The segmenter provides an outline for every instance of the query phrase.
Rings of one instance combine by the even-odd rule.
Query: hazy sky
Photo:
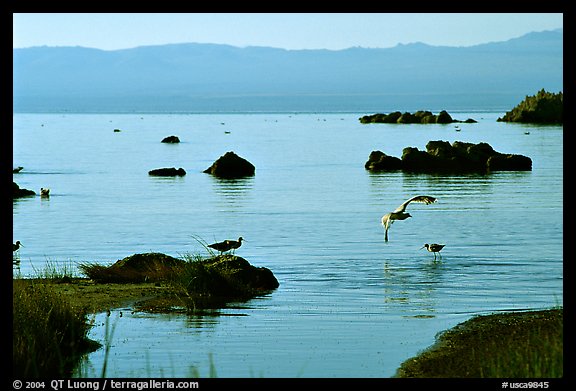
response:
[[[380,48],[393,47],[399,43],[422,42],[433,45],[464,46],[511,39],[532,31],[539,31],[563,28],[563,13],[446,13],[442,14],[426,13],[272,13],[177,13],[15,13],[13,17],[13,44],[15,48],[47,45],[52,46],[80,46],[110,50],[129,48],[139,46],[189,42],[227,44],[240,47],[251,46],[265,46],[289,49],[326,49],[337,50],[357,46],[369,48]]]

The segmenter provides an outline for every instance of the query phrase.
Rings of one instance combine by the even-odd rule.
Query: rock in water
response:
[[[219,158],[207,169],[203,172],[222,178],[239,178],[251,176],[255,175],[255,166],[245,159],[237,155],[233,152],[228,152]]]
[[[186,175],[186,171],[182,168],[177,169],[173,167],[171,168],[162,168],[151,170],[148,173],[149,175],[154,176],[182,176]]]

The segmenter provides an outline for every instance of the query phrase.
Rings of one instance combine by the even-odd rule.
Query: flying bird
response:
[[[382,217],[381,222],[385,230],[385,241],[388,241],[388,231],[392,223],[397,220],[404,220],[410,217],[412,217],[409,213],[405,213],[405,209],[409,203],[414,202],[429,204],[436,202],[436,198],[429,196],[416,196],[407,200],[403,203],[396,209],[392,212],[386,214]]]
[[[234,250],[240,247],[244,239],[241,237],[239,237],[238,241],[232,240],[226,240],[208,245],[208,247],[212,248],[220,252],[220,255],[225,252],[232,250]]]
[[[436,254],[437,252],[441,260],[442,257],[440,253],[440,251],[446,246],[443,244],[429,244],[425,243],[420,249],[426,248],[427,250],[428,251],[433,253],[434,255],[434,260],[436,260]]]

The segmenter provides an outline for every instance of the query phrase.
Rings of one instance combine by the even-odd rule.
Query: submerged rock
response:
[[[177,168],[173,167],[171,168],[162,168],[150,170],[148,173],[151,176],[161,176],[165,177],[170,176],[182,176],[186,175],[186,171],[182,168]]]
[[[222,178],[240,178],[255,175],[255,167],[250,162],[231,151],[226,153],[215,161],[211,166],[203,172]]]
[[[404,147],[401,159],[391,157],[379,151],[372,151],[368,160],[365,164],[365,168],[372,171],[401,170],[413,172],[482,172],[507,170],[514,171],[529,171],[533,168],[531,158],[522,155],[510,154],[504,154],[496,151],[488,144],[483,142],[476,144],[457,141],[451,144],[447,141],[429,141],[426,146],[426,151],[420,151],[417,147]]]

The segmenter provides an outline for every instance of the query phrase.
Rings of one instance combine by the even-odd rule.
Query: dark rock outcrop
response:
[[[488,170],[493,171],[527,171],[531,170],[532,164],[531,159],[527,157],[522,155],[512,154],[499,154],[490,157],[487,161],[487,166]]]
[[[187,271],[194,277],[189,279],[188,291],[192,294],[216,297],[248,297],[267,292],[277,288],[279,284],[277,279],[269,269],[264,267],[256,267],[252,265],[245,259],[238,256],[226,254],[227,255],[220,255],[204,260],[190,262]]]
[[[220,255],[205,259],[201,258],[179,259],[160,253],[144,253],[130,256],[120,260],[109,266],[94,264],[81,264],[80,268],[89,278],[98,283],[119,283],[168,282],[181,287],[187,292],[181,299],[190,301],[189,306],[195,308],[215,308],[226,305],[227,302],[245,300],[270,292],[278,287],[279,282],[269,268],[252,266],[246,259],[233,255]]]
[[[221,178],[239,178],[251,176],[255,174],[255,166],[245,159],[237,155],[233,152],[227,152],[213,163],[208,169],[204,170],[204,173],[208,173]]]
[[[182,260],[160,253],[144,253],[142,254],[136,254],[122,259],[109,266],[94,265],[88,264],[80,265],[80,269],[91,279],[99,283],[129,283],[158,282],[167,280],[171,280],[179,273],[181,273],[186,262]]]
[[[175,176],[182,176],[186,175],[186,171],[182,168],[177,168],[173,167],[171,168],[162,168],[150,170],[148,173],[151,176],[160,176],[164,177]]]
[[[173,144],[176,143],[180,143],[180,139],[176,136],[172,135],[174,136],[168,136],[164,138],[161,142],[164,143],[169,143]]]
[[[367,162],[365,164],[365,168],[372,171],[391,170],[402,170],[402,160],[396,157],[390,156],[380,151],[372,151]]]
[[[476,144],[457,141],[451,144],[447,141],[429,141],[426,146],[426,151],[421,151],[413,147],[404,148],[401,159],[389,156],[379,151],[372,151],[365,165],[365,169],[373,171],[402,170],[412,172],[452,172],[456,173],[501,171],[505,170],[514,171],[529,171],[533,168],[531,158],[522,155],[510,154],[504,154],[496,151],[488,144],[483,142]]]
[[[389,114],[378,113],[371,115],[367,115],[359,118],[359,121],[364,124],[373,123],[387,123],[410,124],[431,124],[436,123],[440,124],[459,123],[465,122],[466,123],[474,123],[478,121],[470,118],[464,121],[454,119],[444,110],[437,115],[435,115],[429,111],[421,111],[414,112],[414,114],[407,112],[403,113],[396,111]]]
[[[12,198],[14,199],[22,197],[31,196],[35,196],[36,194],[34,191],[26,189],[20,188],[14,181],[13,183],[13,189]]]

